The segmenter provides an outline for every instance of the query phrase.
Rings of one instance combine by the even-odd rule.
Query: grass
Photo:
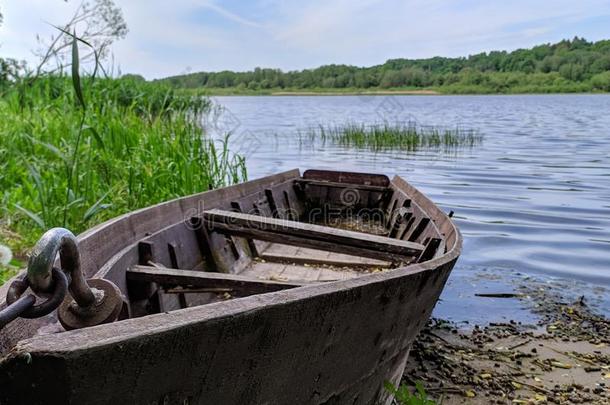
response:
[[[393,395],[396,403],[400,405],[434,405],[437,403],[433,400],[429,399],[422,383],[417,381],[413,394],[407,385],[402,384],[397,388],[392,384],[386,381],[385,386],[386,390]]]
[[[247,176],[243,157],[230,154],[228,137],[222,142],[216,142],[206,137],[201,126],[201,118],[211,107],[207,99],[177,93],[167,86],[128,79],[104,79],[82,78],[81,96],[75,89],[76,83],[67,76],[46,76],[32,82],[14,83],[0,98],[0,244],[8,245],[21,260],[25,247],[31,247],[45,229],[56,226],[66,227],[77,233],[114,216],[162,201],[243,181]],[[0,269],[0,284],[4,275]]]
[[[312,142],[319,141],[323,143],[330,142],[336,145],[366,149],[376,151],[388,149],[407,151],[415,151],[423,148],[432,149],[454,149],[460,147],[472,147],[481,143],[484,138],[478,131],[456,127],[451,129],[442,129],[431,127],[423,127],[410,123],[405,123],[370,125],[350,123],[344,125],[330,126],[319,126],[299,135],[301,142],[307,141]]]

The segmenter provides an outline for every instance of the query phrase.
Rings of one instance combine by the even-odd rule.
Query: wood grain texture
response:
[[[328,284],[308,286],[139,318],[93,328],[25,340],[1,367],[5,374],[0,382],[0,396],[9,403],[16,398],[32,403],[40,403],[40,398],[55,398],[57,402],[97,404],[116,403],[228,403],[335,403],[366,404],[387,402],[388,396],[382,387],[383,380],[398,383],[412,341],[429,316],[452,266],[453,260],[436,269],[413,271],[408,268]],[[28,366],[23,354],[28,352],[34,367]]]
[[[307,179],[299,179],[295,181],[301,185],[308,186],[318,186],[323,187],[345,189],[347,188],[357,190],[369,191],[384,192],[387,190],[387,186],[381,186],[365,184],[350,184],[328,181],[317,180]]]
[[[173,403],[206,404],[270,403],[355,404],[389,403],[388,393],[382,387],[384,381],[399,382],[413,340],[428,318],[461,251],[461,235],[451,220],[426,197],[398,176],[391,181],[391,198],[399,208],[406,198],[412,200],[413,217],[430,217],[431,223],[419,238],[432,238],[439,234],[445,245],[442,253],[435,252],[429,261],[340,281],[314,284],[142,317],[75,331],[35,336],[38,327],[55,321],[52,317],[12,324],[0,334],[0,351],[13,347],[0,361],[0,403],[134,404]],[[91,276],[106,277],[125,286],[127,270],[138,263],[137,242],[156,235],[162,240],[164,231],[210,208],[230,209],[230,202],[271,188],[276,205],[299,204],[291,184],[299,175],[297,170],[283,174],[162,204],[121,217],[99,226],[81,236],[86,273]],[[195,243],[190,239],[172,238],[177,256],[182,242],[189,250]],[[5,286],[0,292],[0,301],[6,293]]]
[[[374,235],[317,225],[231,212],[219,210],[210,210],[203,213],[204,225],[217,232],[226,233],[274,242],[325,250],[398,262],[406,262],[414,256],[419,256],[425,247],[421,244]]]
[[[188,286],[204,288],[210,288],[214,287],[223,288],[229,288],[247,295],[263,293],[298,287],[302,286],[302,284],[290,283],[275,281],[255,279],[238,275],[230,274],[201,272],[177,269],[162,269],[149,266],[142,266],[138,265],[133,267],[127,271],[126,276],[128,280],[138,282],[154,282],[165,287],[170,286]]]
[[[109,279],[119,286],[123,293],[127,295],[127,287],[125,281],[125,272],[129,264],[135,264],[132,259],[137,256],[137,242],[150,235],[163,232],[165,228],[184,223],[207,208],[222,207],[226,208],[230,201],[234,200],[261,190],[288,182],[300,177],[298,168],[271,176],[224,188],[205,192],[169,201],[128,213],[100,224],[78,235],[82,269],[86,277],[103,277]],[[46,317],[33,320],[17,319],[0,333],[0,356],[19,341],[35,334],[39,328],[57,321],[54,313]],[[7,289],[11,281],[23,274],[23,271],[0,287],[0,308],[4,308]]]
[[[343,183],[351,185],[368,185],[386,187],[390,184],[389,178],[385,175],[351,172],[335,171],[310,169],[303,172],[303,179],[310,180],[315,180],[332,182]]]
[[[338,267],[347,267],[353,269],[386,269],[391,267],[391,263],[384,261],[332,252],[273,243],[268,246],[268,248],[261,253],[261,258],[267,261],[281,263],[288,263],[316,265],[328,265]]]

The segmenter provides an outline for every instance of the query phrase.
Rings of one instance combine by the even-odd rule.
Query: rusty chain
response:
[[[12,282],[7,292],[6,307],[0,310],[0,329],[18,318],[40,318],[58,309],[58,318],[65,329],[72,329],[91,326],[116,320],[123,306],[123,302],[120,290],[112,282],[102,279],[85,280],[80,265],[80,257],[76,238],[68,229],[54,228],[45,233],[33,248],[28,264],[27,273],[22,277]],[[58,253],[60,257],[61,269],[53,267]],[[47,297],[41,304],[36,304],[38,297]],[[34,294],[23,295],[29,287]]]
[[[36,296],[32,294],[23,295],[30,285],[27,275],[17,280],[13,281],[9,287],[6,300],[7,305],[4,309],[0,310],[0,329],[10,322],[19,317],[31,319],[41,317],[46,315],[57,309],[64,299],[67,293],[68,287],[68,281],[66,275],[58,269],[53,268],[52,273],[52,291],[48,299],[39,304],[36,304]]]

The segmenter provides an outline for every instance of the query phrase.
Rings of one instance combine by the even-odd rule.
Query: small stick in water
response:
[[[516,298],[525,297],[525,294],[515,293],[475,293],[475,296],[479,297],[496,298]]]

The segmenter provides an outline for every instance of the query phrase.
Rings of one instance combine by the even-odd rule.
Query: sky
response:
[[[436,56],[464,56],[490,50],[512,50],[578,36],[591,40],[610,39],[610,0],[561,0],[547,1],[525,0],[498,1],[494,0],[270,0],[114,0],[123,12],[129,31],[126,38],[115,43],[112,48],[115,70],[124,73],[138,73],[149,79],[195,71],[250,70],[257,66],[291,70],[309,68],[332,63],[365,66],[380,64],[391,58],[420,58]],[[68,20],[79,1],[70,0],[0,0],[0,10],[5,17],[0,29],[0,56],[36,61],[31,52],[36,48],[36,35],[50,36],[54,30],[49,23],[59,25]]]

